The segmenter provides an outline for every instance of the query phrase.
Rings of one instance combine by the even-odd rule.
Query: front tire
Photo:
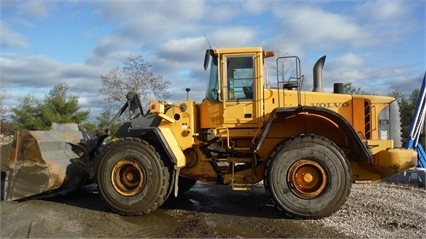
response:
[[[340,209],[341,205],[345,202],[350,192],[352,182],[351,173],[348,160],[340,148],[328,139],[315,135],[301,135],[292,138],[286,141],[274,150],[268,162],[265,177],[265,189],[277,207],[282,210],[289,216],[299,218],[321,218],[330,215]]]
[[[165,167],[154,147],[147,142],[137,138],[126,138],[110,143],[104,150],[99,161],[97,173],[97,182],[101,196],[110,207],[114,211],[124,215],[137,215],[149,213],[161,206],[165,200],[169,186],[170,171]]]

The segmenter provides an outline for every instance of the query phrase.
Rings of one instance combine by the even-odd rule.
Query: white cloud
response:
[[[348,53],[334,58],[330,60],[330,62],[326,64],[327,74],[331,76],[327,78],[327,82],[331,85],[334,82],[340,82],[344,83],[353,82],[353,86],[359,86],[359,80],[368,80],[370,79],[365,79],[366,77],[365,73],[370,70],[368,65],[366,63],[365,59],[361,58],[363,57],[350,52]]]
[[[394,21],[397,19],[401,19],[401,17],[405,17],[409,12],[408,8],[408,4],[403,1],[395,0],[380,0],[378,1],[367,1],[362,4],[359,8],[360,14],[361,14],[371,20],[372,19],[379,21]]]
[[[307,6],[297,7],[283,18],[284,28],[287,32],[286,36],[292,40],[304,45],[311,45],[317,48],[325,48],[330,50],[337,49],[341,49],[347,47],[352,47],[367,46],[371,44],[370,39],[372,38],[371,34],[358,25],[356,21],[350,17],[326,11],[317,7]]]
[[[246,2],[242,1],[208,1],[206,3],[204,15],[203,19],[208,23],[216,24],[217,23],[226,22],[233,19],[240,17],[249,15],[243,11]]]
[[[28,46],[28,43],[23,36],[16,32],[15,32],[9,28],[8,24],[3,21],[0,21],[0,46],[5,48],[26,47]]]
[[[395,90],[401,91],[404,95],[409,95],[413,89],[420,88],[422,72],[411,74],[407,67],[398,67],[394,65],[375,65],[371,64],[367,61],[369,56],[368,54],[362,55],[350,52],[334,58],[324,66],[324,81],[331,91],[332,84],[337,82],[346,83],[351,82],[353,87],[359,88],[366,92],[381,95],[386,95]]]
[[[165,44],[159,44],[158,49],[157,56],[161,58],[165,58],[166,60],[175,61],[181,63],[190,61],[195,62],[193,61],[198,61],[198,54],[190,54],[196,52],[203,52],[206,47],[206,40],[204,36],[200,36],[198,37],[192,37],[177,39],[173,39],[164,43]]]
[[[7,57],[0,57],[0,64],[1,68],[0,81],[15,94],[14,102],[17,102],[17,98],[24,95],[37,93],[38,96],[45,94],[55,85],[59,83],[66,83],[70,88],[70,90],[78,95],[83,95],[89,92],[97,92],[100,85],[100,75],[108,71],[104,68],[78,64],[72,65],[66,64],[53,59],[42,56],[34,55],[24,57],[20,57],[13,55],[7,55]],[[99,102],[96,97],[93,97],[93,101]]]
[[[7,82],[6,86],[17,86],[20,93],[38,92],[37,88],[50,89],[56,82],[64,82],[70,85],[70,91],[80,96],[81,104],[88,108],[98,109],[101,104],[98,92],[100,75],[107,74],[110,69],[118,65],[130,55],[141,54],[145,60],[151,63],[153,72],[172,82],[170,89],[172,100],[186,99],[185,87],[191,88],[190,97],[199,101],[203,97],[208,76],[202,68],[204,52],[208,45],[204,35],[205,33],[213,47],[234,47],[259,45],[268,50],[273,50],[299,55],[302,60],[303,71],[307,84],[311,84],[313,59],[326,53],[327,59],[324,69],[324,87],[332,88],[332,83],[352,81],[354,86],[364,89],[391,90],[396,87],[407,89],[419,87],[418,82],[402,83],[408,79],[417,79],[419,74],[412,72],[417,68],[424,67],[425,61],[419,60],[419,56],[408,55],[415,60],[411,64],[402,59],[407,52],[406,38],[411,37],[416,33],[424,31],[424,3],[392,1],[337,2],[296,1],[186,1],[89,1],[60,3],[53,1],[18,1],[18,12],[0,25],[2,46],[21,47],[19,54],[3,54],[0,59],[1,82]],[[21,23],[30,21],[32,28],[43,22],[34,20],[49,16],[50,12],[63,7],[67,7],[83,9],[88,6],[93,22],[87,22],[88,29],[101,29],[91,32],[99,42],[87,54],[87,58],[80,63],[74,64],[67,64],[39,53],[30,39],[24,38],[25,32],[14,29],[12,23],[29,28]],[[423,6],[423,18],[409,16],[419,13],[418,5]],[[389,61],[390,56],[400,58],[398,62]],[[79,51],[79,42],[72,46],[68,45],[63,47],[74,47]],[[382,86],[372,82],[385,81]],[[44,41],[49,41],[49,34]]]
[[[238,26],[234,27],[224,27],[220,29],[216,29],[209,37],[209,39],[213,47],[237,47],[246,46],[249,44],[253,44],[253,40],[255,39],[256,35],[256,28],[249,26]]]
[[[204,17],[204,6],[202,1],[127,1],[125,5],[120,1],[110,1],[100,5],[103,10],[101,15],[108,21],[116,23],[118,27],[117,32],[124,35],[128,35],[139,39],[143,38],[146,41],[154,36],[158,39],[168,38],[176,34],[190,30],[200,19]]]
[[[123,61],[128,55],[132,53],[137,46],[136,38],[135,39],[117,34],[113,35],[109,35],[102,38],[97,47],[93,49],[93,50],[87,58],[86,63],[90,65],[110,65],[119,62]]]
[[[58,79],[58,71],[63,65],[59,62],[55,60],[42,56],[35,55],[22,58],[14,58],[10,56],[7,58],[2,57],[0,60],[1,71],[2,73],[0,77],[2,81],[6,82],[10,85],[23,86],[30,85],[42,87],[47,85],[55,81],[55,79]]]
[[[374,43],[377,45],[382,45],[386,44],[390,46],[393,44],[397,44],[402,41],[408,36],[414,33],[418,33],[423,32],[423,37],[425,34],[425,21],[426,5],[420,1],[410,1],[380,0],[378,1],[367,1],[354,8],[354,13],[359,22],[363,25],[365,30],[373,34],[374,34]]]
[[[344,65],[348,65],[352,68],[356,68],[363,67],[366,61],[364,60],[366,59],[362,59],[361,56],[355,54],[351,52],[349,52],[334,59],[334,62],[338,62]],[[345,70],[347,69],[342,69]]]
[[[266,10],[268,9],[268,4],[266,4],[262,1],[254,0],[246,0],[242,2],[243,7],[249,12],[252,13],[257,14],[261,13]]]
[[[27,17],[39,19],[47,16],[49,12],[54,6],[57,3],[54,1],[48,1],[30,0],[26,0],[24,1],[18,1],[18,6],[20,15]]]

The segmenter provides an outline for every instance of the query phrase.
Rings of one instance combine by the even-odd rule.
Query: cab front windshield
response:
[[[206,98],[214,102],[218,102],[219,98],[220,90],[219,92],[220,87],[218,79],[218,57],[213,55],[210,67],[210,74],[209,83],[206,94]]]

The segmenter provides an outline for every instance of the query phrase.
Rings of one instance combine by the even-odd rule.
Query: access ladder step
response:
[[[251,191],[254,187],[254,185],[252,184],[237,184],[233,183],[232,186],[232,190],[235,191]]]

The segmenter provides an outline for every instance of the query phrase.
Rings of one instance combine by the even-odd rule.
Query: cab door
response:
[[[256,102],[260,95],[257,89],[260,82],[259,77],[259,73],[256,69],[257,61],[257,55],[252,53],[251,54],[225,55],[223,57],[222,64],[222,72],[223,98],[223,126],[229,128],[242,127],[240,128],[257,127],[261,113],[260,110],[260,106],[256,105]]]

